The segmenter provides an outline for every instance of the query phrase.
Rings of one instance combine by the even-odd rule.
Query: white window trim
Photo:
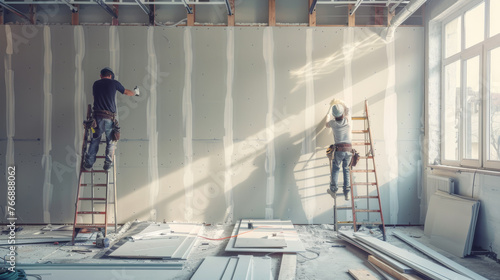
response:
[[[476,0],[469,3],[443,20],[442,23],[441,53],[442,57],[441,70],[441,100],[444,100],[445,88],[444,70],[447,65],[459,61],[460,65],[461,77],[460,81],[461,91],[465,89],[466,82],[465,75],[466,68],[464,63],[469,59],[479,55],[481,81],[480,94],[482,101],[480,111],[480,132],[478,136],[479,148],[478,160],[464,159],[465,150],[464,121],[464,111],[460,112],[460,124],[459,133],[461,137],[458,144],[458,160],[445,160],[443,147],[446,143],[442,141],[440,149],[441,159],[442,164],[447,165],[460,167],[461,166],[475,168],[484,168],[500,170],[500,161],[492,161],[488,160],[489,138],[488,140],[489,126],[488,120],[490,107],[488,102],[489,94],[489,52],[493,49],[500,47],[500,34],[497,34],[493,37],[489,38],[490,28],[489,24],[490,12],[490,0]],[[466,11],[467,12],[483,2],[485,3],[484,26],[485,40],[464,50],[466,37],[464,24]],[[446,25],[458,17],[461,17],[461,51],[458,53],[446,58],[445,53],[446,44],[444,34]],[[441,125],[441,138],[443,141],[444,133],[444,115],[445,105],[443,105],[440,111]],[[462,92],[460,97],[462,106],[461,110],[465,109],[465,99]]]

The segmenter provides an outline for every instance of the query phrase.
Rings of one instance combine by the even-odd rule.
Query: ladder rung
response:
[[[381,222],[356,222],[357,226],[358,224],[361,225],[380,225],[384,223]]]
[[[353,130],[352,133],[355,134],[364,134],[369,132],[369,130]]]
[[[79,214],[96,214],[105,215],[106,213],[106,212],[90,211],[80,211],[76,213]]]
[[[107,185],[105,184],[95,184],[92,186],[97,187],[107,187]],[[91,186],[91,184],[82,184],[79,186]]]
[[[376,210],[360,209],[355,209],[354,212],[381,212],[380,210]]]
[[[75,224],[75,228],[103,228],[107,226],[104,224]]]
[[[99,201],[104,201],[108,199],[105,198],[79,198],[79,200],[83,200],[90,201],[94,200]]]
[[[351,143],[354,147],[354,145],[360,146],[361,145],[369,145],[372,143],[368,142],[353,142]]]
[[[373,159],[373,156],[360,156],[360,159]]]
[[[353,221],[338,221],[337,224],[353,224]]]
[[[362,182],[358,183],[352,183],[352,185],[377,185],[377,183],[373,182]]]
[[[357,199],[359,199],[364,198],[369,199],[380,198],[377,196],[355,196],[352,198]]]
[[[362,169],[358,169],[356,170],[351,170],[351,172],[358,173],[372,173],[376,171],[374,170],[368,170]]]
[[[82,170],[83,173],[108,173],[108,171],[104,170],[92,170],[88,171],[86,170]]]
[[[364,120],[368,118],[365,116],[354,116],[350,119],[355,120]]]

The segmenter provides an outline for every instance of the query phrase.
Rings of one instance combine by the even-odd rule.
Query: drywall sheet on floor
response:
[[[71,225],[71,228],[62,230],[47,231],[43,229],[39,231],[20,231],[16,232],[15,240],[16,244],[30,244],[43,243],[64,242],[70,242],[72,239],[73,229]],[[96,239],[96,233],[79,233],[74,240],[77,242],[83,242]],[[10,245],[8,235],[0,235],[0,245]]]
[[[141,97],[117,96],[122,137],[117,147],[118,223],[138,219],[143,220],[223,223],[224,217],[232,217],[230,224],[247,217],[264,218],[268,215],[300,223],[332,223],[332,201],[325,192],[328,182],[328,162],[321,151],[333,142],[331,131],[323,127],[332,98],[350,100],[354,114],[360,114],[364,99],[369,100],[384,212],[398,205],[397,224],[419,223],[412,213],[418,213],[418,204],[410,203],[415,199],[417,171],[410,163],[415,162],[413,155],[419,146],[421,112],[416,105],[423,97],[423,27],[400,27],[395,35],[394,65],[388,65],[387,44],[380,35],[385,28],[305,27],[214,27],[72,26],[49,26],[51,43],[43,37],[43,29],[35,26],[36,32],[10,56],[14,76],[15,122],[14,146],[8,146],[2,138],[0,147],[13,150],[0,153],[5,158],[12,151],[19,174],[17,183],[22,186],[16,193],[17,215],[26,223],[39,223],[50,216],[50,223],[72,223],[81,130],[81,120],[88,104],[93,102],[92,85],[99,77],[99,70],[107,66],[112,67],[118,80],[127,88],[140,87]],[[385,89],[394,85],[397,101],[393,105],[403,130],[393,142],[398,146],[396,156],[390,159],[384,157],[385,131],[388,121],[383,113]],[[51,45],[52,71],[45,71],[44,64],[44,47]],[[52,157],[52,172],[39,166],[48,155]],[[13,34],[22,35],[24,26],[9,26]],[[51,86],[51,94],[42,95],[44,81]],[[399,173],[388,176],[391,167],[399,163]],[[0,52],[5,58],[6,46],[0,43]],[[406,187],[394,194],[394,184]],[[6,68],[0,66],[0,76],[5,78]],[[0,33],[4,39],[7,26],[2,26]],[[6,126],[0,125],[1,135],[6,135]],[[5,185],[0,185],[0,194],[7,191]],[[48,96],[52,96],[51,112],[48,105]],[[390,176],[397,176],[399,181],[392,181]],[[51,150],[47,149],[49,139],[52,143]],[[394,66],[397,71],[387,71]]]
[[[440,191],[431,196],[425,223],[424,232],[431,239],[431,244],[455,255],[461,257],[470,255],[472,248],[478,214],[479,212],[480,202],[476,200],[455,195],[451,195]]]
[[[186,259],[191,249],[202,226],[199,224],[182,224],[170,223],[163,225],[154,224],[149,226],[139,233],[132,236],[133,241],[126,242],[109,254],[109,257],[124,258],[142,258],[165,259]]]
[[[295,252],[301,252],[305,251],[304,245],[302,243],[291,221],[267,220],[252,219],[252,221],[259,223],[265,224],[267,221],[267,224],[279,223],[281,226],[286,246],[282,248],[274,247],[257,247],[239,248],[235,247],[235,245],[237,238],[231,238],[228,243],[225,250],[232,252],[288,252],[286,253]],[[242,224],[236,224],[231,235],[232,236],[236,236],[248,230],[247,224],[240,223]]]
[[[271,272],[271,258],[263,257],[255,257],[251,255],[241,255],[236,257],[212,257],[212,256],[205,258],[192,277],[191,280],[213,279],[233,280],[242,279],[273,279]]]
[[[239,248],[273,247],[282,248],[287,246],[284,238],[282,225],[287,223],[279,220],[260,220],[242,219],[240,222],[238,235],[235,242],[234,247]]]

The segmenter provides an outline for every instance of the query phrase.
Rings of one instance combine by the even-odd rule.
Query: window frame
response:
[[[440,149],[441,163],[445,165],[461,167],[484,168],[496,170],[500,170],[500,160],[496,161],[490,160],[488,154],[490,146],[489,134],[490,124],[489,120],[490,110],[489,98],[490,72],[489,61],[490,63],[490,51],[500,47],[500,34],[490,37],[490,0],[475,0],[461,8],[461,9],[445,18],[441,23],[441,80],[440,84],[441,92],[441,106],[440,110],[441,130],[441,142]],[[479,111],[478,154],[478,159],[469,159],[465,158],[465,140],[466,92],[466,66],[467,60],[477,56],[479,57],[479,95],[481,99]],[[460,65],[460,102],[461,108],[456,108],[459,112],[458,149],[458,160],[450,160],[445,158],[445,111],[446,113],[445,95],[446,83],[445,68],[449,65],[458,62]],[[465,44],[466,37],[465,30],[465,16],[467,12],[482,4],[484,2],[484,40],[466,49]],[[446,25],[460,17],[461,23],[460,38],[460,52],[445,58],[446,42]]]

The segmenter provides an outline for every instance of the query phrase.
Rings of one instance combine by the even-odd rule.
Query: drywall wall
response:
[[[4,100],[16,99],[15,106],[5,105],[7,114],[3,115],[0,128],[1,170],[13,162],[18,167],[17,214],[26,223],[72,223],[83,121],[87,104],[92,101],[91,87],[103,67],[110,66],[126,88],[140,87],[140,97],[117,96],[122,139],[118,144],[116,155],[119,223],[135,219],[163,221],[233,222],[241,218],[274,218],[289,219],[299,224],[332,222],[332,198],[326,193],[329,183],[328,163],[324,149],[333,142],[331,130],[323,128],[332,98],[344,99],[353,109],[353,115],[362,115],[365,99],[369,101],[377,167],[386,224],[415,224],[419,223],[418,178],[423,92],[423,28],[401,28],[397,29],[394,41],[388,42],[380,36],[385,28],[235,27],[190,27],[186,28],[90,26],[1,26],[0,50],[11,63],[0,69],[0,85],[7,89]],[[15,48],[11,55],[5,42],[12,36]],[[15,124],[13,139],[7,128]],[[15,80],[6,79],[13,72]]]

